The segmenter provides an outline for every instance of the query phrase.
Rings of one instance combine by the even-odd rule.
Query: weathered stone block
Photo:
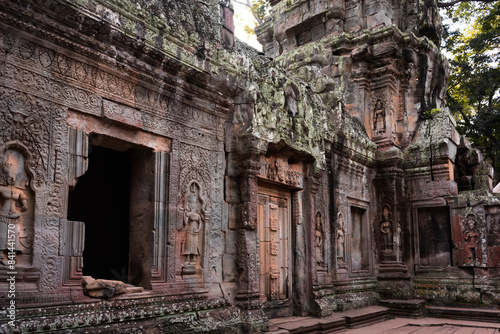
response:
[[[321,39],[325,34],[325,25],[322,23],[321,23],[311,29],[311,39],[314,41]]]
[[[240,183],[239,179],[237,178],[226,176],[225,179],[225,201],[229,203],[238,203],[241,201],[240,196],[240,187],[239,183]]]
[[[341,19],[336,18],[332,18],[328,20],[327,20],[325,24],[325,34],[340,34],[344,29],[344,21]]]
[[[311,41],[312,39],[311,33],[310,31],[306,31],[302,33],[301,33],[296,37],[297,39],[297,44],[300,45],[298,46],[303,45]]]
[[[237,268],[237,256],[234,254],[224,254],[222,260],[223,280],[226,282],[237,281],[239,277],[238,271]]]
[[[122,104],[107,100],[103,100],[103,118],[118,122],[127,125],[138,128],[143,128],[142,120],[142,116],[140,111]]]

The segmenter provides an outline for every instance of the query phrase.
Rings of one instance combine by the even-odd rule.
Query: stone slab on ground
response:
[[[342,312],[338,315],[344,316],[346,320],[346,325],[349,327],[355,327],[371,322],[381,321],[387,319],[390,315],[390,309],[386,307],[380,306],[370,306],[364,308]]]
[[[360,334],[407,334],[405,333],[418,334],[444,333],[461,334],[478,334],[482,333],[495,334],[500,334],[500,324],[475,321],[458,320],[439,318],[423,318],[419,319],[397,318],[392,319],[355,329],[346,329],[339,331],[339,333]]]
[[[412,299],[410,300],[380,300],[379,303],[382,306],[389,307],[391,311],[391,316],[397,316],[414,318],[418,318],[422,317],[426,314],[427,310],[426,306],[427,304],[426,300],[416,299]]]
[[[459,319],[479,321],[485,321],[489,322],[500,323],[500,310],[485,309],[477,308],[466,308],[450,307],[430,306],[427,311],[427,315],[432,317],[445,318]]]
[[[389,318],[391,309],[381,306],[372,306],[364,308],[335,313],[329,317],[321,318],[296,316],[283,318],[269,319],[269,334],[292,334],[319,333],[324,334],[328,333],[371,334],[423,334],[438,333],[461,334],[500,334],[500,322],[496,320],[500,311],[494,310],[441,307],[428,307],[434,315],[443,314],[451,315],[446,318],[436,316],[415,318]],[[415,300],[406,302],[408,307],[422,305],[422,301]],[[468,315],[469,320],[457,319],[456,314],[464,317]],[[493,320],[489,322],[485,322],[486,316]]]
[[[308,333],[328,333],[338,331],[350,327],[355,327],[360,326],[368,322],[372,323],[374,322],[386,320],[390,314],[390,310],[386,307],[378,306],[372,306],[364,308],[335,313],[328,317],[323,318],[311,317],[292,317],[269,319],[269,333],[280,334],[284,330],[291,334]]]

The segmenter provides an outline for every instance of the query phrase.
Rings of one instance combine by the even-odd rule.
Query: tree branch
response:
[[[494,88],[490,91],[490,94],[488,98],[488,107],[490,107],[491,108],[494,96],[497,94],[498,84],[496,84],[492,87]]]
[[[253,12],[252,8],[252,4],[251,4],[250,0],[240,1],[242,0],[233,0],[234,2],[247,7],[250,11],[252,14],[252,15],[257,22],[258,25],[262,24],[264,22]]]
[[[464,2],[475,2],[492,3],[498,0],[452,0],[454,1],[446,2],[438,2],[436,7],[443,8],[451,7],[459,3]]]

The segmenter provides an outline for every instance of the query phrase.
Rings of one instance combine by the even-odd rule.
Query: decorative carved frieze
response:
[[[111,101],[104,99],[103,102],[103,118],[118,122],[126,125],[138,128],[143,128],[141,113],[139,110]]]
[[[299,188],[303,188],[303,168],[301,164],[291,164],[284,158],[276,157],[272,157],[268,158],[262,155],[260,159],[261,165],[260,170],[258,176],[269,181],[284,184],[295,187]]]

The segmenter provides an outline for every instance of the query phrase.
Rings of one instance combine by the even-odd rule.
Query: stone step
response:
[[[310,317],[289,317],[270,319],[269,324],[269,329],[268,334],[322,334],[331,333],[348,328],[352,328],[385,320],[390,316],[390,308],[379,306],[370,306],[365,308],[335,313],[330,316],[322,318]]]
[[[444,307],[442,306],[429,306],[427,309],[427,317],[445,318],[487,322],[500,323],[500,310],[473,308]]]
[[[345,312],[346,323],[347,327],[352,328],[367,324],[385,320],[390,316],[390,309],[386,307],[382,306],[369,306],[371,307],[360,308],[362,309],[353,310]]]
[[[391,316],[399,317],[416,318],[420,318],[426,315],[427,309],[427,303],[425,300],[417,299],[413,299],[409,300],[380,300],[379,305],[390,308],[391,312]]]

